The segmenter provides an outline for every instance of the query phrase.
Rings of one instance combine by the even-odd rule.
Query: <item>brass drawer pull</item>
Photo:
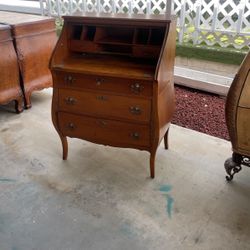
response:
[[[136,84],[132,84],[130,87],[132,92],[136,94],[138,94],[142,92],[144,88],[144,86],[139,84],[140,83],[134,83]]]
[[[130,106],[130,113],[134,114],[135,115],[140,115],[142,113],[142,109],[141,111],[140,107],[136,106],[132,106],[131,108]]]
[[[100,78],[96,78],[96,85],[99,86],[104,82],[104,79]]]
[[[105,96],[97,96],[97,98],[96,96],[97,100],[105,101],[109,99]]]
[[[65,76],[64,80],[66,84],[72,84],[77,80],[75,78],[70,75],[66,75],[68,76]]]
[[[75,104],[77,100],[75,98],[71,97],[67,97],[66,99],[65,97],[65,103],[69,105],[74,105]]]
[[[72,131],[76,129],[76,127],[74,123],[68,123],[67,128]]]
[[[138,132],[133,132],[133,134],[132,132],[130,136],[135,140],[137,140],[141,137],[140,136]]]

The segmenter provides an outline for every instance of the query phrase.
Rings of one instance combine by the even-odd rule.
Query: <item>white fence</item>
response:
[[[3,11],[9,11],[25,13],[32,14],[38,14],[38,15],[42,14],[43,2],[44,1],[30,1],[14,0],[8,1],[4,0],[0,0],[0,10]]]
[[[178,38],[180,43],[189,42],[195,44],[218,45],[222,47],[227,47],[232,46],[237,49],[248,48],[250,47],[250,0],[40,0],[43,14],[55,16],[69,15],[77,11],[82,12],[95,12],[118,13],[139,13],[154,14],[165,13],[169,7],[169,3],[172,3],[172,13],[177,14]]]
[[[178,18],[178,39],[180,43],[185,43],[189,42],[197,45],[201,44],[214,45],[218,45],[222,47],[228,47],[232,46],[237,49],[250,48],[250,0],[11,0],[13,1],[0,0],[0,10],[16,11],[29,13],[50,15],[54,16],[69,15],[77,11],[84,12],[96,12],[119,13],[138,13],[157,14],[166,12],[166,4]]]

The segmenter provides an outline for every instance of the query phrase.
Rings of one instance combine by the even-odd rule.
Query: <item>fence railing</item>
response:
[[[179,43],[191,43],[197,45],[201,44],[212,45],[218,45],[222,47],[228,47],[232,46],[237,49],[250,48],[250,0],[40,0],[42,11],[44,14],[53,16],[70,15],[77,11],[82,12],[94,12],[117,13],[133,13],[160,14],[164,13],[171,8],[173,13],[177,15],[177,25],[178,39]]]

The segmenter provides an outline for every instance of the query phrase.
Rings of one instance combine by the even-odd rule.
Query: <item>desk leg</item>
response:
[[[150,176],[153,180],[155,176],[155,162],[156,150],[150,153]]]
[[[21,113],[23,110],[23,99],[24,98],[20,97],[19,98],[15,100],[15,110],[17,114]]]
[[[241,155],[237,153],[233,153],[232,156],[232,158],[227,159],[224,164],[225,169],[228,175],[229,176],[226,176],[227,181],[231,181],[233,179],[234,175],[240,171],[241,171],[242,167],[241,165],[243,165],[249,167],[250,167],[250,158],[249,156]]]
[[[164,136],[164,143],[165,149],[168,149],[169,148],[168,139],[169,129],[170,129],[169,127]]]
[[[31,93],[30,92],[26,92],[25,95],[25,109],[28,109],[32,107],[31,100]]]
[[[67,137],[63,136],[59,134],[62,144],[63,152],[63,160],[67,160],[68,154],[68,146]]]

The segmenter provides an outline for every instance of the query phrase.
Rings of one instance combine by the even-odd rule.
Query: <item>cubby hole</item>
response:
[[[132,44],[133,40],[134,29],[129,28],[125,27],[115,27],[110,26],[108,27],[98,27],[98,29],[95,40],[96,42],[104,44]]]
[[[141,28],[136,30],[136,34],[135,43],[138,44],[147,44],[149,38],[150,30],[146,28]]]
[[[74,25],[72,28],[72,39],[76,40],[80,40],[81,38],[83,27],[82,25]]]
[[[160,49],[164,39],[165,33],[165,28],[151,27],[127,27],[125,26],[119,27],[115,25],[106,26],[102,25],[95,26],[93,25],[88,25],[72,24],[72,37],[70,43],[70,50],[77,52],[100,53],[107,54],[132,56],[136,58],[155,58],[159,56]]]
[[[161,45],[163,42],[165,34],[165,29],[163,28],[152,28],[151,31],[149,42],[149,44],[154,45]]]
[[[96,28],[95,26],[88,26],[78,25],[74,25],[72,28],[72,39],[75,40],[82,40],[93,41],[95,36]]]
[[[96,30],[96,26],[86,26],[86,34],[84,38],[84,40],[86,40],[93,41],[95,36]]]

